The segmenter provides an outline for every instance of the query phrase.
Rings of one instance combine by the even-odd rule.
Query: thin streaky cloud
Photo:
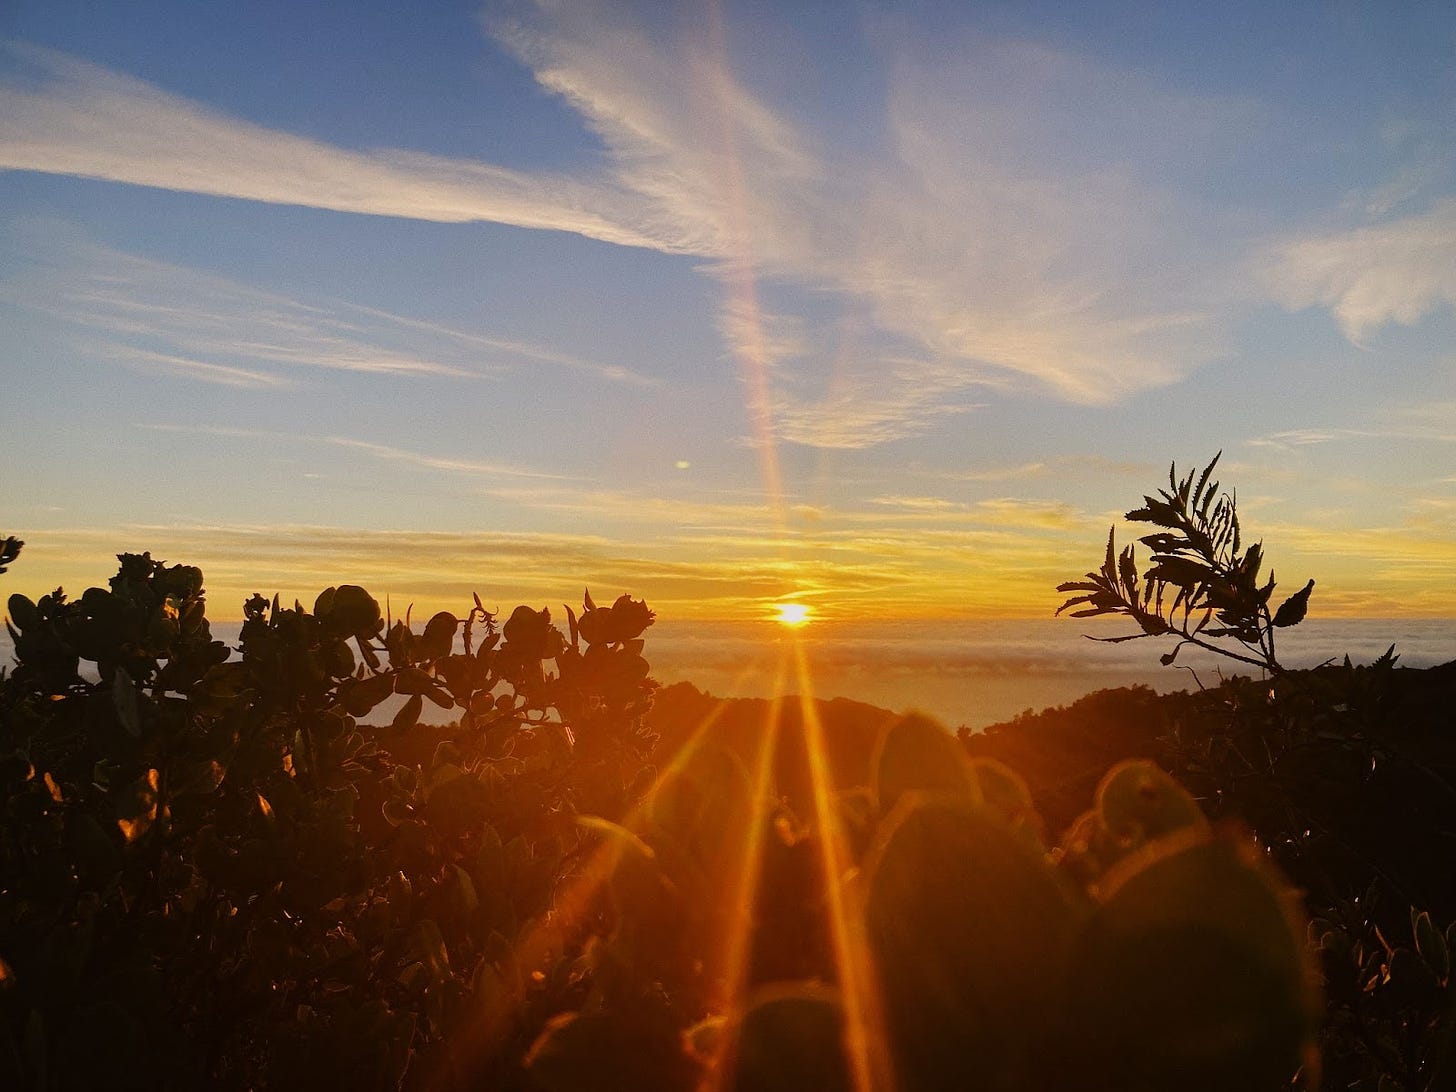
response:
[[[1034,461],[1014,465],[989,467],[947,473],[943,471],[936,476],[952,480],[979,483],[997,483],[1045,477],[1052,472],[1052,467],[1048,462]]]
[[[1310,446],[1330,443],[1342,440],[1397,440],[1439,443],[1456,443],[1456,431],[1435,426],[1410,426],[1404,427],[1367,429],[1339,428],[1322,429],[1314,428],[1287,430],[1248,440],[1250,446],[1282,448]]]
[[[597,362],[523,341],[475,334],[432,322],[402,316],[389,311],[343,302],[342,307],[359,313],[386,320],[403,328],[418,330],[455,340],[462,344],[477,346],[543,363],[554,364],[570,369],[583,371],[606,380],[642,387],[656,387],[661,382],[655,377],[646,375],[620,365]]]
[[[971,510],[971,506],[943,498],[926,496],[913,496],[883,495],[871,499],[869,503],[916,512],[966,512]]]
[[[939,421],[983,408],[985,403],[967,401],[967,391],[987,385],[983,378],[958,363],[868,351],[863,353],[837,354],[823,362],[829,376],[814,382],[805,369],[793,371],[780,365],[775,370],[778,380],[772,404],[777,432],[786,441],[819,448],[849,450],[867,448],[921,434],[934,428]],[[822,393],[812,393],[808,387],[824,386]]]
[[[92,355],[108,357],[136,366],[140,370],[199,380],[224,386],[246,389],[278,389],[293,386],[292,382],[286,378],[265,372],[131,347],[96,343],[87,346],[83,343],[81,347]]]
[[[988,523],[1019,527],[1037,527],[1054,530],[1074,530],[1087,526],[1087,517],[1070,504],[1010,498],[995,498],[978,502],[976,506]]]
[[[13,76],[0,86],[0,167],[100,179],[165,189],[267,202],[442,222],[485,221],[572,232],[620,245],[672,249],[670,241],[645,234],[631,222],[642,217],[642,200],[617,188],[562,175],[526,174],[495,166],[396,150],[358,152],[287,134],[231,117],[138,80],[47,48],[11,43],[9,50],[35,74],[29,80]]]
[[[1285,430],[1262,437],[1251,438],[1248,442],[1251,446],[1262,447],[1273,447],[1308,446],[1328,443],[1344,436],[1359,435],[1357,431],[1311,428]]]
[[[0,300],[90,331],[90,347],[98,356],[147,353],[195,362],[190,372],[178,365],[176,373],[217,382],[267,374],[269,369],[336,371],[410,378],[480,379],[498,376],[528,361],[579,371],[608,382],[645,387],[656,381],[629,369],[585,359],[522,341],[494,337],[341,301],[309,303],[193,269],[137,256],[99,245],[64,223],[36,222],[19,229],[11,246],[30,260],[30,269],[0,281]]]
[[[567,480],[569,476],[555,474],[500,464],[429,455],[385,445],[338,436],[326,436],[319,441],[338,447],[359,451],[382,460],[407,463],[430,469],[465,474],[553,480]]]
[[[432,470],[490,478],[520,478],[555,481],[572,481],[571,476],[505,464],[438,456],[343,436],[315,436],[230,426],[188,425],[165,423],[136,423],[136,427],[150,431],[253,440],[294,445],[324,445],[360,453],[382,461],[401,463]]]
[[[528,488],[508,486],[489,489],[490,497],[542,512],[579,514],[602,526],[628,528],[636,526],[673,527],[673,540],[720,553],[727,543],[783,546],[787,549],[831,548],[836,538],[862,538],[870,528],[903,544],[908,536],[945,537],[935,543],[931,554],[956,543],[1003,541],[1007,533],[1093,533],[1106,526],[1109,513],[1090,513],[1062,503],[995,498],[968,504],[938,498],[882,496],[861,506],[829,508],[787,505],[790,519],[784,524],[763,501],[715,501],[699,497],[673,497],[645,491],[607,490],[588,485],[580,487],[544,486]]]
[[[741,502],[723,502],[695,497],[673,497],[654,492],[604,489],[588,485],[582,488],[508,486],[490,489],[489,496],[538,511],[577,514],[597,522],[614,522],[618,525],[642,525],[704,528],[722,526],[762,533],[777,525],[772,508],[762,497]]]
[[[992,466],[963,470],[934,472],[934,477],[951,481],[992,484],[1011,481],[1047,478],[1054,475],[1063,479],[1070,475],[1131,477],[1143,477],[1160,472],[1166,468],[1158,465],[1114,459],[1090,453],[1084,453],[1012,465]]]
[[[400,346],[398,331],[376,325],[372,330],[342,319],[337,313],[196,270],[136,256],[92,243],[67,225],[40,224],[22,231],[15,245],[37,259],[33,268],[0,281],[0,300],[89,331],[93,346],[100,352],[152,351],[244,371],[260,371],[259,365],[302,370],[355,372],[408,377],[471,378],[492,373],[475,360],[439,361],[425,354],[437,345]]]

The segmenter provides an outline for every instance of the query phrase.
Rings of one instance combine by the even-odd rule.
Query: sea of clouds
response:
[[[802,640],[814,693],[821,697],[848,697],[901,711],[914,708],[933,714],[950,726],[985,727],[1028,709],[1065,704],[1096,689],[1142,684],[1166,691],[1216,684],[1220,674],[1250,673],[1248,668],[1185,647],[1177,661],[1187,669],[1160,666],[1159,657],[1172,643],[1150,638],[1117,644],[1090,641],[1083,635],[1114,636],[1130,631],[1114,621],[1020,620],[816,624],[792,634],[760,624],[661,623],[649,631],[648,655],[661,682],[686,680],[720,695],[767,696],[774,690],[776,664],[789,641]],[[1278,634],[1280,660],[1288,667],[1310,667],[1348,655],[1356,663],[1372,661],[1394,643],[1402,666],[1427,667],[1456,659],[1456,620],[1447,619],[1313,620]],[[791,671],[790,690],[799,689]]]
[[[722,623],[661,620],[646,632],[646,655],[661,683],[686,681],[719,696],[770,697],[777,691],[797,694],[806,688],[820,698],[846,697],[900,711],[918,709],[954,726],[985,727],[1027,710],[1067,704],[1094,689],[1145,684],[1163,692],[1216,684],[1220,676],[1253,670],[1187,648],[1179,655],[1179,667],[1162,667],[1157,660],[1172,644],[1152,638],[1117,644],[1090,641],[1083,635],[1115,636],[1128,630],[1108,620],[819,622],[792,632],[771,623]],[[1278,634],[1280,660],[1288,667],[1308,667],[1349,656],[1355,663],[1370,662],[1394,644],[1402,666],[1429,667],[1456,659],[1456,619],[1311,620]],[[216,623],[213,636],[234,646],[238,623]],[[13,647],[8,635],[0,631],[0,664],[13,662]],[[795,642],[802,648],[808,683],[799,673]]]

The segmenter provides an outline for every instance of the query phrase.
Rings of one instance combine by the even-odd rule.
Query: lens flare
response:
[[[825,906],[846,1019],[844,1048],[853,1081],[854,1092],[883,1092],[894,1089],[893,1069],[886,1042],[877,977],[860,910],[847,879],[853,863],[841,821],[821,723],[815,702],[811,672],[801,644],[795,641],[795,655],[801,715],[812,785],[814,817],[825,880]]]

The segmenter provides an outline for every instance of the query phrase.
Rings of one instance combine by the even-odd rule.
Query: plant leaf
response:
[[[1311,578],[1304,588],[1292,595],[1281,604],[1274,616],[1272,624],[1276,627],[1286,627],[1296,625],[1305,618],[1310,595],[1315,582]]]

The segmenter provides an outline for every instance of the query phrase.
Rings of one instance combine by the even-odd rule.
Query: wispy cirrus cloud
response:
[[[343,372],[404,378],[465,380],[496,376],[517,367],[542,364],[612,383],[649,387],[655,380],[628,368],[587,360],[543,346],[492,336],[339,301],[305,302],[204,272],[123,252],[91,241],[68,225],[50,222],[29,224],[15,231],[9,248],[24,255],[15,273],[0,281],[0,300],[59,321],[72,330],[74,348],[141,368],[227,386],[257,388],[288,386],[312,372]]]
[[[1206,271],[1169,277],[1168,251],[1182,241],[1159,228],[1172,211],[1170,197],[1104,155],[1087,157],[1067,172],[1055,160],[1069,112],[1091,122],[1111,112],[1129,124],[1189,125],[1223,109],[1217,102],[1184,101],[1113,72],[1097,72],[1083,98],[1090,67],[1066,55],[984,37],[969,41],[953,63],[915,64],[907,51],[892,67],[882,123],[890,138],[879,148],[846,152],[791,124],[737,81],[724,53],[698,41],[675,41],[664,49],[596,4],[538,4],[539,19],[492,28],[531,65],[543,85],[567,97],[603,139],[623,187],[650,194],[681,223],[680,236],[703,238],[730,293],[725,333],[747,369],[776,366],[774,417],[783,437],[818,446],[864,447],[925,430],[937,416],[965,410],[965,391],[1008,376],[1077,401],[1105,402],[1176,379],[1220,349],[1207,304]],[[811,340],[811,350],[785,343],[770,317],[745,325],[738,281],[755,278],[770,301],[779,282],[830,292],[872,333],[846,352],[832,329]],[[1034,132],[1022,123],[1028,99],[1055,116]],[[801,383],[816,371],[828,380]]]
[[[230,426],[139,423],[135,426],[146,431],[265,442],[270,445],[334,447],[365,455],[380,461],[404,464],[427,470],[470,476],[490,480],[502,478],[568,481],[568,477],[535,469],[508,464],[464,459],[430,454],[355,438],[333,435],[318,436]]]
[[[1445,444],[1456,443],[1456,429],[1446,424],[1425,424],[1414,422],[1366,428],[1307,428],[1282,431],[1248,440],[1250,446],[1281,448],[1314,446],[1349,440],[1394,440]]]
[[[924,356],[921,347],[879,333],[866,318],[849,316],[832,324],[766,307],[731,291],[719,317],[719,328],[731,351],[748,370],[760,369],[771,385],[766,404],[776,433],[782,439],[807,446],[835,449],[860,449],[926,432],[946,417],[970,412],[983,404],[969,401],[968,390],[1002,385],[989,376],[973,377],[955,360],[934,361]]]
[[[929,46],[894,20],[865,19],[873,60],[883,66],[883,95],[865,117],[870,138],[846,146],[812,124],[813,109],[789,108],[751,89],[710,27],[647,30],[617,5],[539,1],[515,19],[488,20],[486,30],[518,55],[545,88],[571,105],[601,144],[577,173],[527,171],[400,150],[353,150],[267,128],[74,58],[28,46],[14,46],[20,69],[0,83],[0,168],[51,172],[261,201],[439,221],[490,221],[702,258],[724,289],[720,333],[747,375],[768,375],[764,408],[779,439],[824,448],[858,448],[893,442],[975,409],[981,392],[1008,387],[1098,405],[1176,381],[1225,352],[1224,329],[1235,304],[1247,303],[1250,268],[1258,291],[1290,308],[1327,307],[1356,341],[1387,322],[1410,323],[1456,300],[1456,203],[1446,197],[1419,213],[1264,245],[1240,217],[1193,198],[1178,185],[1246,148],[1270,113],[1251,98],[1177,93],[1141,75],[1043,45],[977,33]],[[448,376],[470,352],[531,356],[532,348],[419,326],[409,352],[391,352],[410,319],[357,312],[324,354],[317,340],[262,338],[245,347],[280,368],[319,356],[336,366],[401,374],[416,366]],[[233,384],[262,369],[257,360],[216,358],[194,343],[138,347],[204,365],[195,375]],[[1363,214],[1390,217],[1429,189],[1434,167],[1370,193]],[[624,368],[563,359],[538,346],[535,358],[628,383],[642,380]]]
[[[284,133],[229,116],[146,83],[57,51],[14,43],[8,48],[25,68],[0,86],[0,168],[31,170],[258,201],[443,222],[486,221],[573,232],[619,245],[688,250],[633,223],[648,218],[648,207],[632,193],[568,176],[518,172],[501,167],[398,150],[355,151]]]
[[[1072,456],[1065,456],[1010,465],[990,466],[939,473],[935,476],[953,481],[975,483],[991,483],[1043,479],[1054,476],[1060,479],[1076,476],[1094,476],[1100,479],[1111,477],[1143,477],[1160,472],[1164,468],[1154,464],[1114,459],[1092,453],[1082,453]]]
[[[1357,345],[1387,323],[1412,325],[1437,308],[1456,304],[1456,197],[1436,201],[1424,212],[1348,229],[1286,240],[1263,255],[1262,279],[1276,299],[1291,310],[1317,306],[1331,310],[1344,334]]]
[[[970,400],[969,391],[992,384],[968,377],[954,362],[935,362],[911,356],[863,351],[834,354],[818,368],[776,369],[777,382],[771,404],[776,431],[784,440],[809,446],[834,449],[861,449],[928,432],[940,421],[982,408],[984,403]]]
[[[80,339],[76,344],[83,352],[112,359],[131,365],[142,371],[198,380],[231,387],[246,389],[269,389],[290,387],[293,383],[285,377],[253,369],[221,364],[196,358],[97,341],[89,342]]]
[[[1062,130],[1109,116],[1201,131],[1231,109],[1214,100],[1184,99],[1062,53],[981,36],[948,60],[923,62],[891,41],[881,143],[839,148],[745,85],[712,35],[655,40],[612,5],[542,3],[522,19],[489,27],[533,69],[539,83],[573,106],[602,143],[601,165],[573,174],[528,172],[401,151],[355,151],[265,128],[76,59],[24,46],[25,74],[0,86],[0,166],[281,203],[446,221],[485,220],[703,257],[725,288],[724,337],[747,369],[775,366],[769,408],[781,438],[822,447],[866,447],[911,435],[974,406],[970,391],[1010,383],[1085,403],[1109,402],[1177,378],[1220,351],[1217,324],[1208,310],[1209,274],[1168,259],[1187,239],[1165,226],[1178,220],[1175,201],[1136,166],[1084,143],[1072,162],[1059,160]],[[764,335],[740,304],[756,293],[772,306],[780,286],[811,291],[842,317],[810,324],[807,344]],[[362,356],[350,366],[399,368],[400,361]],[[1037,126],[1011,123],[1028,110],[1043,117]],[[454,358],[425,355],[426,364],[448,370]],[[174,346],[179,357],[210,359]]]
[[[1086,528],[1089,524],[1089,515],[1066,503],[1029,500],[1016,498],[992,498],[970,503],[933,496],[904,496],[888,495],[874,498],[870,503],[898,510],[911,516],[926,519],[954,519],[985,528],[1008,527],[1062,531]]]

